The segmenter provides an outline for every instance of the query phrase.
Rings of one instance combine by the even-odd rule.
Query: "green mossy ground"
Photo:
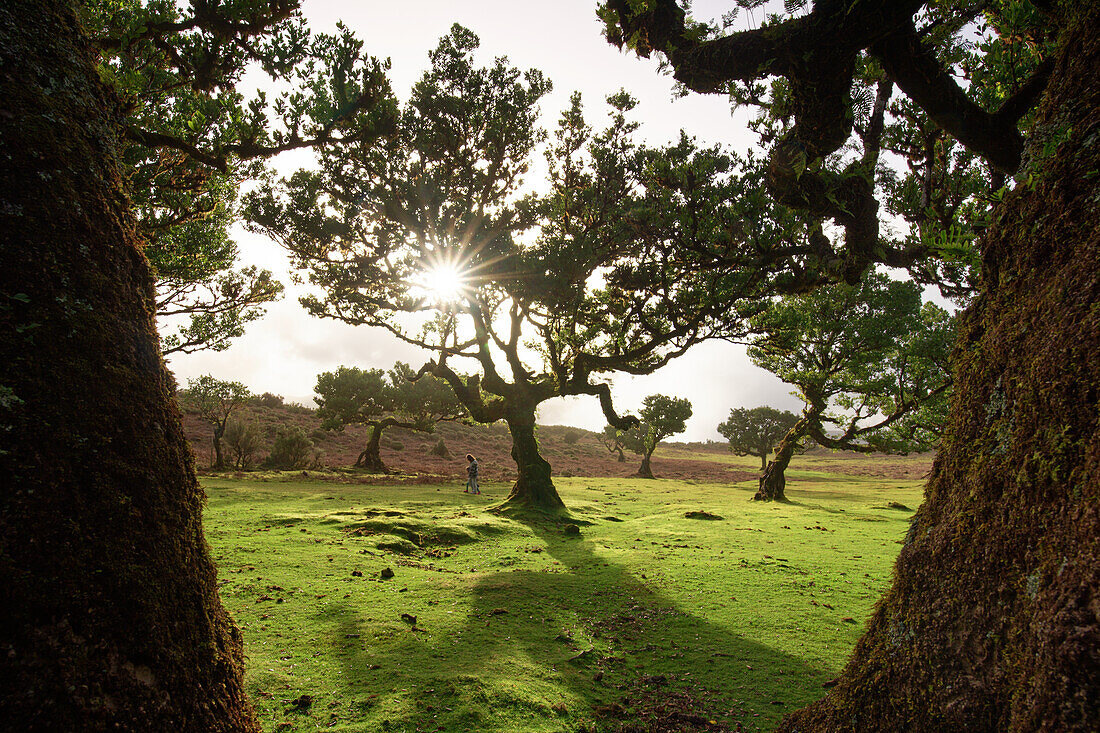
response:
[[[679,730],[769,730],[782,715],[823,695],[822,685],[840,671],[885,585],[912,513],[886,507],[892,501],[914,508],[920,503],[921,482],[791,470],[790,504],[752,503],[753,482],[730,486],[633,479],[556,479],[558,488],[582,530],[579,537],[566,536],[563,524],[527,524],[486,511],[507,496],[507,484],[484,486],[481,498],[464,495],[460,486],[387,486],[321,482],[301,478],[250,480],[207,479],[206,534],[218,562],[222,598],[245,634],[248,687],[266,730],[519,731],[608,730],[673,711]],[[722,517],[687,518],[694,511]],[[382,580],[382,569],[392,568],[395,577]]]

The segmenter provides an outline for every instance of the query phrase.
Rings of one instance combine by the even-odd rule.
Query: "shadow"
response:
[[[372,721],[372,729],[395,731],[546,730],[700,730],[768,730],[783,715],[820,697],[820,684],[833,675],[809,666],[798,658],[745,638],[681,608],[650,581],[607,559],[587,537],[564,535],[562,523],[528,522],[532,545],[525,550],[541,557],[539,569],[517,568],[475,573],[440,572],[439,584],[470,584],[470,606],[441,611],[438,600],[407,599],[422,626],[362,624],[364,610],[347,601],[335,602],[314,618],[340,662],[344,698]],[[458,622],[446,629],[442,612]]]

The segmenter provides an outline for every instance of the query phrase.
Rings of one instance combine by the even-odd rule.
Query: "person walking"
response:
[[[480,494],[478,482],[478,463],[472,454],[467,454],[466,458],[468,462],[467,470],[468,476],[467,486],[463,493]]]

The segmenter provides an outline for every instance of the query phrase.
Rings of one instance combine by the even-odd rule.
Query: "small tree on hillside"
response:
[[[398,427],[421,432],[433,432],[436,422],[461,419],[467,414],[446,382],[429,376],[413,380],[415,375],[408,365],[398,362],[388,374],[379,369],[362,370],[357,368],[341,367],[336,371],[319,374],[315,389],[322,429],[342,431],[348,424],[362,424],[372,428],[368,444],[358,457],[355,466],[378,471],[387,470],[380,456],[381,435],[387,428]]]
[[[237,409],[246,403],[250,396],[249,390],[242,383],[219,380],[210,375],[203,375],[195,379],[189,379],[187,388],[181,395],[182,400],[196,409],[203,420],[213,427],[213,436],[212,440],[215,454],[214,468],[219,470],[224,468],[222,441],[228,420]]]
[[[766,406],[751,409],[743,408],[731,409],[729,418],[717,427],[718,432],[728,440],[730,450],[740,456],[750,455],[759,457],[761,461],[761,471],[767,468],[767,457],[779,441],[798,421],[798,416],[788,411],[782,411]]]
[[[808,435],[823,447],[863,451],[906,452],[931,449],[937,442],[946,414],[951,378],[949,358],[955,327],[954,319],[942,309],[930,303],[922,305],[919,285],[891,280],[879,273],[869,273],[858,286],[832,285],[804,295],[784,298],[752,321],[760,336],[748,352],[754,362],[794,386],[806,404],[802,416],[791,426],[776,449],[775,458],[765,467],[756,500],[784,500],[785,470],[802,437]]]
[[[623,436],[621,431],[611,425],[607,425],[597,437],[598,440],[610,453],[618,455],[618,462],[625,462],[624,450],[626,447]]]
[[[643,407],[639,413],[640,424],[625,432],[622,438],[627,448],[642,456],[642,462],[637,474],[641,478],[654,478],[651,468],[651,458],[657,446],[663,440],[686,430],[686,421],[692,416],[692,407],[689,400],[656,394],[644,398]]]

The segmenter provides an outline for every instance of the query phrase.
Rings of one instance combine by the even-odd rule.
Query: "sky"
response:
[[[551,128],[575,89],[582,93],[591,124],[598,129],[604,97],[624,88],[640,101],[634,116],[641,124],[641,137],[651,144],[674,141],[682,129],[707,144],[722,143],[742,152],[755,143],[742,114],[733,115],[725,97],[696,95],[675,99],[673,79],[658,72],[656,62],[621,52],[603,40],[594,0],[557,0],[553,2],[518,2],[514,0],[405,0],[399,3],[304,0],[302,9],[313,30],[332,30],[340,19],[363,40],[368,54],[391,59],[390,81],[401,100],[428,65],[427,54],[455,21],[471,29],[481,37],[481,64],[505,55],[515,67],[541,69],[554,83],[554,91],[542,101],[543,127]],[[203,373],[244,383],[254,392],[271,392],[310,406],[317,374],[343,366],[390,368],[396,360],[421,366],[432,353],[403,343],[381,330],[309,317],[297,302],[304,289],[289,283],[287,255],[276,243],[238,227],[233,232],[241,250],[241,264],[254,264],[272,270],[287,286],[287,293],[225,351],[173,355],[168,362],[180,384]],[[690,399],[694,409],[686,431],[673,440],[721,440],[716,429],[733,408],[766,405],[798,412],[802,406],[787,384],[751,364],[742,346],[719,342],[702,343],[650,376],[613,375],[610,382],[619,413],[637,411],[646,395],[658,393]],[[599,432],[606,423],[595,397],[556,399],[541,405],[539,423],[572,425]],[[706,0],[693,4],[697,16],[718,16],[730,4]],[[286,156],[276,163],[282,171],[309,164],[308,156]]]

